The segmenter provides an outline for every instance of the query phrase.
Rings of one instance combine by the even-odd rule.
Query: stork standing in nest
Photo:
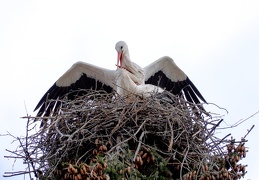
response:
[[[188,101],[195,104],[200,104],[200,100],[206,103],[206,101],[198,90],[188,77],[175,63],[172,58],[165,56],[155,61],[144,68],[131,61],[127,44],[122,41],[116,42],[115,48],[118,54],[117,63],[117,70],[111,70],[100,67],[81,61],[77,62],[58,79],[43,96],[37,105],[34,111],[40,108],[38,112],[37,116],[48,116],[52,110],[56,111],[60,104],[60,102],[48,102],[48,100],[56,100],[68,93],[72,91],[83,89],[103,90],[110,94],[114,90],[121,96],[126,96],[131,93],[145,97],[149,97],[152,92],[161,93],[165,90],[184,98]],[[72,94],[68,95],[68,99],[74,100],[72,99],[76,96]]]

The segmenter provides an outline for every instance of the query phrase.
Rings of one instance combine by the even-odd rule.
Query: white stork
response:
[[[173,59],[167,56],[161,58],[155,61],[143,69],[138,65],[130,60],[129,52],[127,44],[122,41],[116,42],[115,48],[118,54],[117,65],[117,70],[110,70],[87,63],[79,61],[72,65],[72,67],[65,72],[50,88],[44,95],[36,106],[35,111],[40,107],[37,116],[45,115],[48,116],[55,103],[54,102],[49,104],[47,110],[47,100],[55,100],[63,96],[71,91],[82,89],[88,89],[103,90],[109,93],[115,90],[119,95],[124,96],[130,93],[134,93],[146,97],[150,95],[150,93],[155,91],[159,93],[163,92],[164,89],[176,95],[182,96],[188,101],[197,104],[199,104],[201,100],[206,103],[205,99],[184,72],[174,63]],[[73,99],[75,96],[68,96],[69,99]],[[59,103],[55,106],[58,107]]]

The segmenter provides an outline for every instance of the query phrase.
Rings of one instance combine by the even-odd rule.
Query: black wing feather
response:
[[[37,116],[41,116],[44,112],[44,116],[48,116],[53,109],[54,105],[55,106],[54,112],[59,107],[60,103],[59,101],[55,102],[48,102],[48,100],[56,100],[59,98],[61,98],[69,92],[68,99],[72,100],[75,96],[75,95],[82,95],[86,93],[82,91],[78,94],[78,92],[74,92],[81,89],[86,89],[103,90],[107,92],[107,93],[111,93],[113,88],[91,77],[89,77],[85,74],[84,74],[74,83],[73,83],[69,86],[62,87],[58,86],[54,83],[47,92],[46,92],[37,105],[34,110],[35,111],[39,108],[40,108],[37,114]],[[46,109],[47,105],[49,107]],[[57,102],[56,107],[55,105]]]
[[[170,92],[171,92],[176,95],[178,95],[182,97],[184,95],[187,101],[198,104],[200,102],[198,98],[198,97],[203,101],[206,103],[206,101],[198,90],[188,77],[184,80],[175,82],[171,80],[170,80],[161,70],[157,72],[152,76],[144,83],[148,84],[152,84],[160,87],[165,89]]]

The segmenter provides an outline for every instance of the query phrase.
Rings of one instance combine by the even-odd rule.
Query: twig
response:
[[[135,162],[135,161],[140,149],[142,141],[143,136],[144,138],[145,132],[143,131],[140,136],[139,138],[139,142],[136,150],[134,155],[133,162]]]
[[[174,134],[172,125],[169,119],[167,119],[170,129],[171,135],[170,142],[168,148],[168,152],[171,152],[172,150],[174,139]]]

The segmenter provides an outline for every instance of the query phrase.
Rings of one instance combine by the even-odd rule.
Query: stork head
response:
[[[124,63],[124,60],[128,58],[129,58],[128,46],[127,45],[124,41],[120,41],[116,43],[115,48],[118,54],[117,61],[117,67],[121,67]]]

